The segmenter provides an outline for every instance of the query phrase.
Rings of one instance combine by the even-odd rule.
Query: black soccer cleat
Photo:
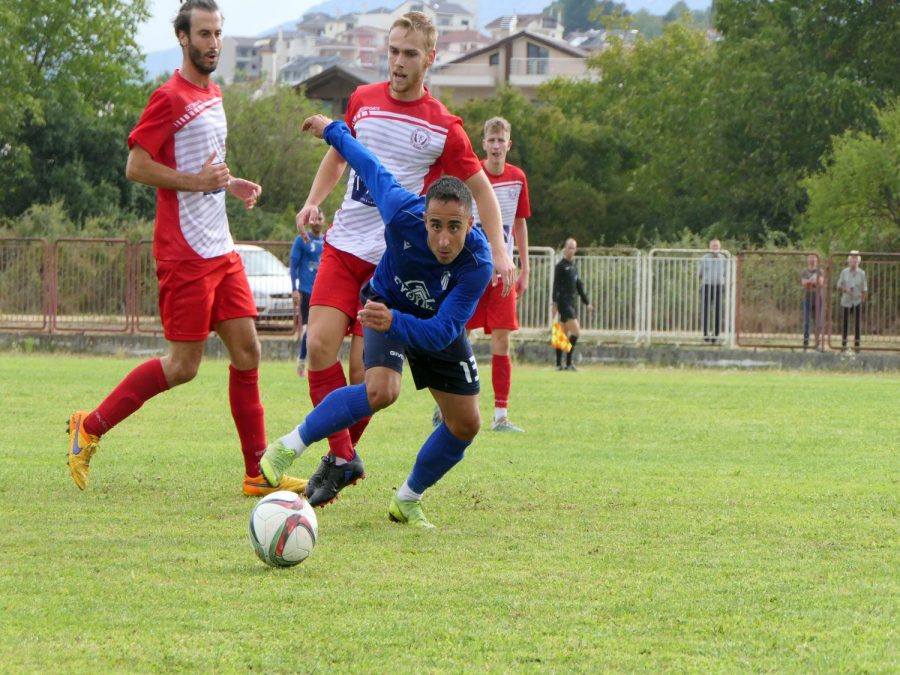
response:
[[[315,507],[321,507],[335,500],[342,489],[348,485],[355,484],[366,476],[363,463],[358,454],[350,461],[341,465],[337,465],[333,456],[329,454],[323,457],[321,463],[310,479],[305,491],[305,495],[309,503]]]

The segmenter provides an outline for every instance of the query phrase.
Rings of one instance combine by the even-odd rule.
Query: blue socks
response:
[[[367,398],[367,392],[365,384],[346,386],[335,390],[328,394],[307,416],[298,428],[301,440],[306,446],[323,439],[338,431],[348,428],[358,420],[373,414]]]
[[[471,441],[462,441],[451,434],[445,423],[441,423],[432,433],[420,449],[413,468],[406,482],[412,491],[420,494],[440,480],[454,466],[463,459],[465,449],[470,445]]]

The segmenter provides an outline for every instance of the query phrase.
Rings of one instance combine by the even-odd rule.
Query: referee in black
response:
[[[577,298],[579,297],[586,306],[588,311],[593,311],[593,307],[584,289],[573,260],[577,249],[577,241],[570,237],[565,243],[563,250],[563,256],[555,267],[552,301],[552,311],[554,315],[558,314],[559,320],[571,343],[572,348],[566,355],[566,365],[562,365],[563,350],[556,349],[556,370],[576,371],[572,361],[573,356],[580,332],[580,327],[577,318]]]

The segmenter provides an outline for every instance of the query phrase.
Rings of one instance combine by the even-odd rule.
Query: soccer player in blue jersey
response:
[[[366,184],[385,223],[386,250],[371,279],[361,292],[363,307],[357,316],[364,329],[365,382],[335,390],[310,412],[300,426],[268,446],[261,462],[264,477],[276,486],[285,470],[308,446],[394,403],[399,395],[403,362],[407,358],[417,390],[427,387],[442,411],[443,420],[421,447],[411,472],[390,502],[389,513],[391,520],[421,528],[433,527],[422,511],[421,496],[460,461],[480,428],[478,367],[464,328],[492,276],[492,253],[484,233],[472,227],[472,194],[461,180],[446,175],[434,182],[423,197],[405,190],[368,150],[355,139],[346,124],[318,114],[305,120],[302,128],[324,139],[346,159]],[[316,487],[309,502],[327,503],[316,499]]]
[[[307,350],[307,334],[306,329],[309,319],[310,299],[314,282],[322,255],[324,244],[324,214],[320,208],[310,218],[306,241],[302,235],[297,235],[290,251],[290,271],[292,286],[292,298],[295,307],[299,309],[299,328],[300,338],[298,346],[297,373],[299,377],[305,377]]]

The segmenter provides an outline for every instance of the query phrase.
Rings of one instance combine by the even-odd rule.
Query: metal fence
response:
[[[584,336],[602,342],[633,344],[717,344],[744,347],[803,347],[803,289],[799,280],[808,252],[721,252],[722,289],[708,289],[699,275],[705,250],[654,249],[646,253],[633,249],[596,249],[576,256],[575,263],[594,309],[580,306],[578,318]],[[160,334],[157,287],[151,242],[130,243],[116,239],[61,239],[53,243],[37,238],[0,238],[0,329],[48,332],[104,332]],[[867,274],[869,293],[862,312],[861,350],[900,350],[900,253],[863,253],[861,267]],[[530,286],[518,302],[522,333],[549,336],[554,272],[560,256],[551,248],[530,247]],[[835,285],[841,269],[846,265],[846,252],[820,259],[825,279],[809,338],[810,346],[841,350],[843,314]],[[260,314],[259,332],[290,332],[297,321],[284,288],[285,269],[270,278],[263,272],[252,276],[247,272]],[[291,242],[241,242],[242,254],[257,245],[287,266]]]

